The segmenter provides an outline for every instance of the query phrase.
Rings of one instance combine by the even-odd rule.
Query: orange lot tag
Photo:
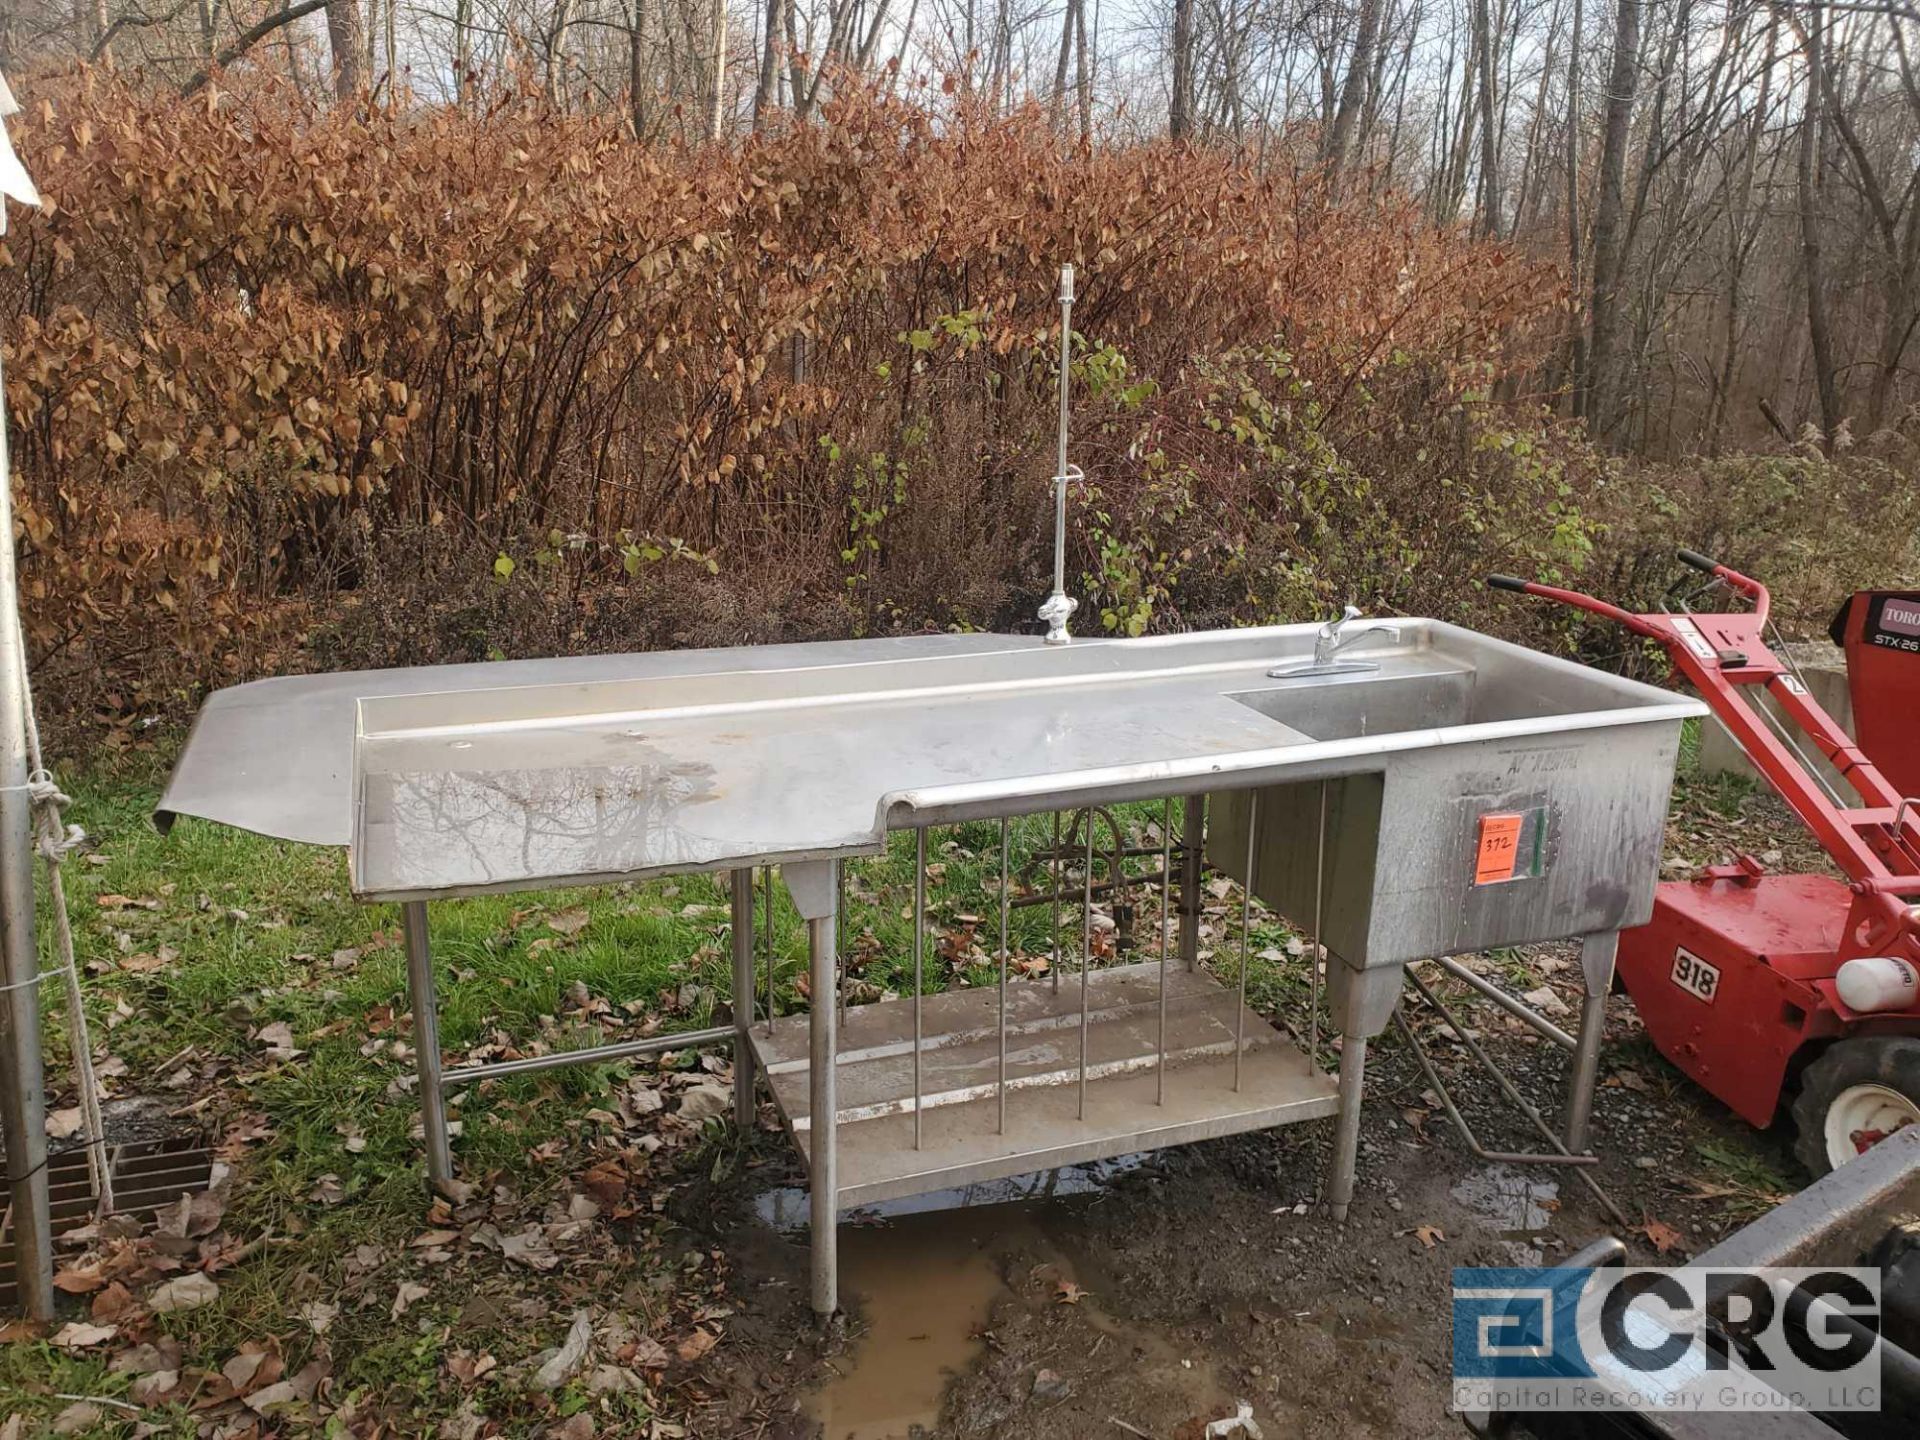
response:
[[[1514,878],[1524,816],[1518,813],[1491,813],[1480,816],[1479,837],[1474,880],[1476,886],[1502,882]]]

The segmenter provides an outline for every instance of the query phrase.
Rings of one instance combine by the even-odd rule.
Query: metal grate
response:
[[[210,1185],[212,1156],[203,1138],[196,1133],[127,1142],[112,1147],[111,1156],[116,1213],[146,1219],[184,1193],[198,1193]],[[87,1223],[94,1207],[85,1148],[75,1148],[50,1157],[48,1167],[52,1228],[55,1235]],[[15,1254],[10,1209],[0,1217],[0,1314],[15,1312],[18,1306]]]

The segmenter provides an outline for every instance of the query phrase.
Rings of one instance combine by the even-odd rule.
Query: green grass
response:
[[[1774,1208],[1798,1188],[1755,1148],[1707,1139],[1694,1148],[1709,1170],[1709,1180],[1698,1188],[1702,1198],[1721,1200],[1723,1216],[1729,1224],[1745,1224]]]
[[[1736,819],[1762,787],[1753,776],[1729,772],[1707,773],[1700,769],[1703,721],[1697,716],[1683,721],[1675,782],[1675,803],[1680,809],[1705,808],[1723,819]]]

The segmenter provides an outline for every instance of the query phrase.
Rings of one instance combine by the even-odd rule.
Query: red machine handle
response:
[[[1770,607],[1770,595],[1765,585],[1758,581],[1693,550],[1683,548],[1677,551],[1677,559],[1690,567],[1721,580],[1736,590],[1746,594],[1754,601],[1757,623],[1765,624]]]
[[[1589,595],[1504,575],[1491,575],[1485,581],[1490,588],[1544,598],[1589,612],[1617,623],[1637,634],[1664,643],[1668,637],[1647,619]]]

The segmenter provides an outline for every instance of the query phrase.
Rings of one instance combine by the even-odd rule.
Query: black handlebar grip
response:
[[[1699,571],[1710,574],[1719,568],[1716,561],[1696,551],[1683,548],[1677,552],[1678,559],[1685,564]]]
[[[1512,576],[1501,574],[1487,576],[1485,584],[1492,589],[1526,594],[1528,582]]]

